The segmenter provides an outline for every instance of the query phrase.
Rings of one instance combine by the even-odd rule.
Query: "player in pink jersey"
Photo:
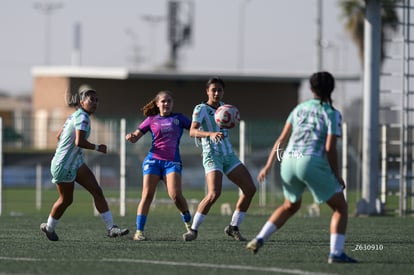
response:
[[[189,230],[191,218],[187,202],[182,193],[181,175],[182,165],[179,149],[180,140],[184,129],[189,129],[191,124],[191,120],[182,114],[172,112],[173,106],[173,97],[169,91],[160,91],[153,99],[142,108],[143,114],[147,117],[133,132],[126,135],[126,140],[135,143],[145,134],[150,130],[152,137],[152,145],[147,155],[142,164],[143,174],[143,183],[142,196],[137,208],[136,224],[137,228],[133,239],[137,241],[142,241],[147,239],[143,233],[150,206],[153,200],[158,182],[162,180],[165,182],[169,195],[180,212],[187,229]]]

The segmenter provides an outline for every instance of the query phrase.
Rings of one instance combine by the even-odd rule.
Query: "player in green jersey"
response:
[[[191,230],[183,235],[184,241],[191,241],[196,239],[199,227],[212,206],[219,197],[222,190],[223,173],[236,185],[240,188],[241,192],[229,225],[224,230],[227,235],[238,241],[246,241],[239,231],[239,227],[243,220],[256,191],[256,187],[249,172],[233,151],[231,143],[228,137],[228,129],[222,129],[215,123],[214,114],[217,108],[225,103],[221,101],[224,95],[224,80],[214,77],[207,82],[206,89],[208,100],[194,107],[192,119],[192,124],[190,130],[190,136],[202,141],[201,142],[203,151],[203,165],[205,170],[205,174],[207,187],[207,193],[200,203],[194,216]]]
[[[248,243],[246,248],[256,253],[275,231],[281,228],[300,208],[302,196],[305,188],[309,189],[317,203],[326,202],[333,210],[330,228],[330,253],[328,257],[328,263],[338,262],[353,263],[357,261],[343,253],[348,216],[348,206],[343,193],[345,184],[339,173],[336,144],[337,138],[341,136],[341,113],[332,106],[331,95],[335,86],[335,80],[329,72],[316,72],[310,78],[310,87],[313,94],[313,98],[297,106],[290,114],[280,136],[276,141],[265,165],[259,173],[257,178],[259,182],[263,181],[276,159],[281,160],[281,173],[285,202],[274,211],[255,238]]]
[[[88,141],[90,133],[90,115],[96,111],[98,104],[98,97],[96,91],[89,88],[81,88],[79,93],[70,99],[69,105],[77,108],[76,112],[69,116],[57,136],[58,142],[57,148],[51,163],[52,182],[56,184],[59,197],[52,207],[47,222],[40,225],[40,229],[44,232],[49,240],[54,241],[58,241],[58,236],[55,231],[55,227],[67,208],[72,204],[73,200],[74,185],[75,181],[85,188],[93,197],[95,205],[106,227],[108,237],[115,237],[128,234],[128,229],[122,229],[113,223],[113,217],[101,188],[98,184],[95,176],[89,168],[84,162],[82,153],[82,149],[94,150],[103,153],[107,153],[107,146],[104,144],[94,144]]]

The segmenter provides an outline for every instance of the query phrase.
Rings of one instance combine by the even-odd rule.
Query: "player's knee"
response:
[[[152,202],[155,196],[155,193],[144,193],[146,194],[142,194],[141,201],[145,202],[150,203]],[[174,198],[170,196],[170,197],[174,202]]]
[[[293,203],[287,200],[286,200],[283,205],[284,209],[292,214],[296,213],[299,210],[301,203],[300,201]]]
[[[210,205],[211,204],[212,204],[220,197],[221,193],[222,192],[209,192],[206,197],[206,198]]]
[[[348,216],[348,208],[346,204],[344,205],[340,205],[342,206],[335,208],[337,209],[333,210],[342,216]]]
[[[73,196],[69,196],[71,197],[65,197],[61,199],[61,205],[67,208],[68,207],[73,203]]]
[[[248,187],[248,194],[253,197],[257,190],[256,186],[254,184],[250,184]]]
[[[93,196],[96,197],[104,197],[103,191],[102,189],[98,184],[92,191]]]
[[[253,181],[246,181],[240,188],[245,196],[249,197],[253,197],[255,194],[257,189]]]
[[[327,201],[327,204],[331,207],[333,211],[338,213],[339,214],[344,215],[348,215],[348,205],[345,199],[344,198],[342,193],[336,193],[331,199]]]
[[[182,195],[181,194],[173,193],[171,194],[169,194],[169,196],[173,203],[177,203],[179,201],[183,201],[184,199]]]

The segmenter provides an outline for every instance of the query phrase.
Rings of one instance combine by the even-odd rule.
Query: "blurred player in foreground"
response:
[[[286,221],[298,211],[301,205],[302,194],[307,187],[314,197],[315,202],[320,203],[326,202],[333,210],[330,227],[330,253],[328,257],[328,263],[353,263],[357,261],[343,253],[348,216],[348,206],[343,193],[345,184],[339,173],[336,147],[337,137],[341,137],[341,113],[332,106],[331,95],[335,86],[335,80],[329,72],[316,72],[310,78],[310,88],[313,94],[313,98],[298,105],[290,114],[280,136],[276,141],[265,165],[259,173],[257,178],[259,182],[263,181],[277,158],[281,163],[281,172],[285,202],[274,211],[255,238],[248,243],[246,248],[256,254],[259,249],[270,236],[284,225]]]

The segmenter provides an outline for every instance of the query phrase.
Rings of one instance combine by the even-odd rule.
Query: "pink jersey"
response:
[[[189,129],[191,125],[191,120],[182,114],[180,113],[173,113],[168,116],[163,116],[157,115],[148,117],[138,126],[138,130],[144,134],[149,131],[152,133],[152,145],[148,155],[153,158],[161,160],[176,161],[181,162],[179,147],[181,137],[184,129]]]

